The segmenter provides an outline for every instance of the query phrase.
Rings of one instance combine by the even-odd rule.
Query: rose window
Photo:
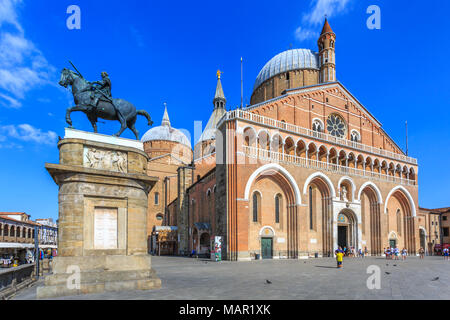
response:
[[[327,120],[327,129],[329,133],[333,136],[340,138],[344,138],[346,129],[345,124],[342,118],[336,115],[330,115]]]

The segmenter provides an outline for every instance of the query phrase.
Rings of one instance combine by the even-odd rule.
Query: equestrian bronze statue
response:
[[[135,127],[135,123],[137,119],[137,115],[141,115],[147,118],[149,127],[153,124],[150,115],[144,110],[136,110],[135,106],[129,102],[122,99],[112,98],[111,93],[111,82],[107,73],[102,71],[102,80],[97,82],[90,82],[84,79],[81,73],[64,68],[61,73],[59,84],[66,88],[70,85],[72,88],[72,94],[76,105],[67,109],[66,116],[66,121],[72,128],[72,121],[70,117],[71,112],[78,111],[85,113],[92,125],[95,133],[97,133],[97,127],[96,123],[98,118],[109,120],[117,120],[121,123],[121,128],[114,136],[119,137],[127,127],[135,134],[137,140],[139,140],[139,134]]]

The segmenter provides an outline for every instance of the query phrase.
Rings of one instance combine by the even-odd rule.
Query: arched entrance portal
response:
[[[281,255],[291,258],[298,258],[299,242],[298,237],[299,233],[298,212],[298,207],[301,203],[300,191],[296,182],[286,169],[275,163],[271,163],[263,166],[254,171],[249,178],[245,188],[245,199],[250,202],[248,214],[249,230],[247,244],[248,251],[254,253],[261,252],[261,257],[268,258]],[[230,255],[230,260],[237,259],[237,240],[239,239],[236,227],[229,232],[234,235],[229,241]],[[275,230],[280,233],[281,237],[275,242],[273,238],[275,234]],[[275,206],[278,195],[280,195],[282,200],[278,202],[278,210],[275,210]],[[266,227],[272,229],[272,237],[266,233]],[[230,216],[230,220],[236,225],[237,217]],[[264,249],[266,253],[263,255]]]
[[[357,222],[355,216],[353,212],[349,210],[342,210],[339,214],[337,220],[337,239],[338,245],[342,248],[346,247],[349,248],[354,247],[355,251],[358,250],[358,237]]]
[[[273,257],[273,244],[274,232],[273,228],[269,227],[263,227],[260,232],[261,246],[261,258],[264,259],[272,259]]]
[[[201,234],[200,239],[200,248],[199,253],[204,254],[208,254],[209,256],[210,250],[210,237],[209,233],[205,232]]]
[[[398,242],[398,238],[397,234],[393,231],[391,231],[388,237],[389,245],[390,248],[395,248],[397,246]]]
[[[193,227],[192,242],[192,249],[195,250],[197,254],[199,254],[209,256],[210,252],[210,232],[211,228],[209,223],[196,222]]]
[[[395,214],[399,208],[402,214],[401,223],[401,234],[396,234],[396,238],[394,239],[389,238],[389,245],[391,245],[391,240],[396,240],[396,245],[401,246],[406,248],[410,254],[416,254],[416,248],[415,234],[416,226],[415,222],[416,210],[414,201],[408,190],[401,186],[397,186],[391,190],[386,199],[385,204],[385,211],[389,219],[389,214]]]

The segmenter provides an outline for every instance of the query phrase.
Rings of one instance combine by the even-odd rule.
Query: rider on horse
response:
[[[96,81],[91,83],[92,87],[91,86],[92,91],[91,93],[92,105],[96,108],[97,108],[98,102],[100,99],[111,103],[116,111],[117,113],[121,115],[120,111],[115,104],[112,97],[111,92],[111,81],[107,72],[104,70],[101,74],[102,80],[100,81]],[[96,88],[95,85],[99,85]]]
[[[111,89],[111,81],[107,72],[103,71],[101,74],[102,79],[101,81],[97,81],[90,83],[93,85],[99,85],[99,87],[94,87],[92,88],[93,90],[91,94],[91,99],[92,97],[94,107],[96,107],[100,98],[108,97],[111,101],[112,100]]]

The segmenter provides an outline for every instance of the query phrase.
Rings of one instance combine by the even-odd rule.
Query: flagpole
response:
[[[241,56],[241,110],[243,107],[243,59]]]

